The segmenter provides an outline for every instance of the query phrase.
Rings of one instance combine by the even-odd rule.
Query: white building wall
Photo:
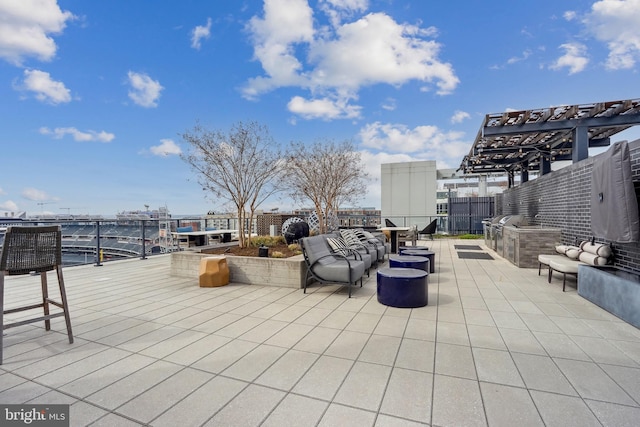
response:
[[[383,219],[389,219],[399,226],[409,226],[416,225],[422,229],[428,222],[428,217],[436,215],[436,204],[437,176],[436,161],[420,161],[412,162],[381,164],[381,214]]]

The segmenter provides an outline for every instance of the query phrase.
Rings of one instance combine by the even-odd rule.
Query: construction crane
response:
[[[43,205],[48,204],[52,204],[57,203],[53,201],[45,202],[47,201],[43,201],[41,202],[37,202],[37,206],[38,204],[41,208],[41,213],[45,213],[43,211]]]
[[[85,205],[81,207],[77,208],[59,208],[66,211],[67,211],[67,216],[63,218],[68,220],[75,219],[78,217],[78,214],[74,215],[71,214],[71,209],[78,211],[81,209],[86,209]]]
[[[70,211],[73,209],[76,210],[85,209],[85,207],[79,207],[75,208],[67,207],[61,207],[63,208],[58,208],[62,210],[67,210],[67,214],[70,216],[71,215]]]

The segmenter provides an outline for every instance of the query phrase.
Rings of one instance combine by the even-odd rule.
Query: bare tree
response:
[[[189,152],[180,156],[196,173],[199,184],[214,196],[231,201],[237,210],[240,248],[250,244],[254,213],[263,201],[280,190],[281,178],[283,171],[279,146],[270,135],[267,127],[254,122],[237,122],[227,133],[217,130],[209,130],[198,124],[181,136],[190,146]],[[247,218],[247,208],[250,212]]]
[[[339,143],[324,140],[308,145],[301,143],[293,143],[287,157],[288,183],[294,200],[303,201],[310,200],[313,204],[319,221],[320,233],[327,232],[327,219],[332,213],[336,213],[341,204],[355,202],[365,195],[368,176],[361,161],[360,153],[355,150],[351,141],[346,140]]]

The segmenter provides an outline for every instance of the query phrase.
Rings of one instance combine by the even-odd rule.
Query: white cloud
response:
[[[157,102],[164,87],[160,85],[159,81],[154,80],[146,74],[129,71],[128,74],[128,83],[132,86],[128,93],[129,98],[136,104],[143,107],[157,107]]]
[[[156,146],[152,146],[150,149],[151,153],[158,156],[163,156],[165,157],[171,155],[178,155],[182,153],[181,149],[173,140],[169,139],[161,139],[161,144]]]
[[[56,128],[52,130],[46,127],[41,127],[39,132],[44,135],[51,135],[56,139],[61,139],[66,135],[71,135],[75,141],[86,142],[94,141],[107,143],[112,141],[115,137],[114,134],[103,131],[98,132],[91,130],[83,132],[73,127]]]
[[[383,104],[381,105],[383,109],[387,110],[388,111],[394,111],[397,107],[396,100],[393,98],[387,98]]]
[[[331,28],[324,27],[314,28],[313,11],[306,0],[264,0],[264,17],[253,17],[247,27],[252,36],[254,58],[260,62],[265,75],[250,79],[243,89],[243,96],[253,100],[262,94],[281,87],[295,87],[310,91],[312,98],[331,98],[347,105],[349,99],[357,98],[357,93],[362,87],[379,84],[398,86],[417,79],[429,86],[435,86],[437,93],[442,95],[452,92],[459,83],[451,64],[439,60],[440,44],[431,39],[437,33],[434,28],[422,28],[416,25],[400,24],[384,13],[370,13],[350,22],[338,24]],[[364,1],[323,1],[322,8],[333,7],[350,13],[364,11],[369,3]]]
[[[640,0],[599,0],[592,5],[591,13],[585,18],[584,22],[589,30],[600,41],[605,42],[610,50],[606,64],[607,68],[614,70],[619,69],[632,69],[640,58]]]
[[[343,20],[352,16],[356,12],[363,12],[367,10],[369,6],[369,0],[321,0],[319,4],[321,9],[328,17],[333,27],[338,27]]]
[[[364,147],[373,148],[378,150],[407,153],[414,153],[422,151],[426,148],[429,138],[433,137],[438,131],[437,126],[419,126],[412,130],[403,125],[397,124],[384,124],[379,122],[375,122],[366,125],[360,129],[359,135]]]
[[[191,47],[199,50],[201,46],[201,39],[209,39],[212,22],[211,18],[208,18],[206,26],[197,26],[192,30]]]
[[[567,21],[571,21],[577,18],[577,13],[574,11],[565,11],[563,15],[563,18]]]
[[[460,123],[466,119],[469,119],[470,117],[469,113],[460,110],[456,110],[451,118],[451,123]]]
[[[379,152],[375,153],[367,150],[360,151],[362,164],[364,165],[365,171],[368,175],[370,179],[367,185],[367,190],[363,200],[361,200],[361,206],[381,206],[381,164],[407,162],[421,160],[413,157],[407,154],[391,154],[383,152]]]
[[[500,70],[506,68],[507,65],[511,65],[515,64],[519,62],[526,61],[533,53],[532,49],[527,49],[521,52],[523,53],[519,56],[513,56],[507,59],[506,64],[496,64],[489,66],[489,69],[496,70]],[[545,50],[542,46],[539,50]]]
[[[432,40],[423,40],[432,30],[409,25],[400,25],[386,14],[372,13],[353,23],[345,24],[338,29],[336,39],[324,40],[314,44],[311,48],[309,56],[311,61],[317,65],[312,75],[313,83],[318,86],[324,86],[356,90],[363,86],[381,83],[395,85],[400,85],[414,79],[426,82],[435,82],[440,94],[450,93],[459,82],[450,65],[436,60],[441,45]]]
[[[305,79],[297,73],[302,69],[302,65],[295,56],[294,44],[298,43],[309,42],[313,41],[313,13],[306,0],[264,0],[264,18],[252,17],[247,27],[252,34],[254,46],[254,58],[260,62],[267,76],[251,78],[243,91],[244,96],[251,99],[256,97],[275,88],[283,86],[296,86],[305,84]]]
[[[6,195],[6,193],[1,187],[0,190],[0,195]]]
[[[62,103],[66,103],[71,101],[71,97],[70,90],[65,87],[64,83],[52,79],[49,73],[38,70],[24,70],[24,79],[22,85],[15,89],[26,90],[36,93],[35,94],[36,99],[45,102],[56,105]]]
[[[569,75],[574,74],[584,70],[589,61],[588,57],[586,55],[586,46],[580,43],[566,43],[558,46],[565,51],[565,54],[558,58],[549,68],[555,70],[559,70],[563,68],[569,68]]]
[[[289,102],[287,106],[289,111],[299,115],[306,119],[323,119],[327,120],[343,118],[359,118],[361,107],[348,104],[348,99],[344,99],[334,100],[327,98],[307,100],[299,96],[295,96]]]
[[[367,11],[369,4],[369,0],[322,0],[322,2],[330,5],[337,9],[345,10],[358,11]]]
[[[26,57],[34,57],[42,61],[49,61],[55,56],[57,47],[51,35],[60,34],[66,26],[66,22],[75,18],[71,12],[61,10],[56,0],[2,0],[0,4],[0,50],[0,57],[15,65],[20,66]]]
[[[28,200],[35,201],[40,201],[55,200],[45,192],[34,188],[25,188],[22,192],[22,197]]]
[[[422,160],[437,160],[442,165],[438,167],[453,167],[468,151],[470,142],[463,140],[465,133],[452,131],[444,132],[435,126],[418,126],[413,129],[401,124],[385,124],[378,122],[373,122],[362,127],[359,134],[363,146],[372,149],[394,153],[405,153]]]
[[[532,54],[532,50],[526,49],[528,50],[523,51],[521,56],[517,57],[519,56],[512,57],[507,60],[507,64],[511,65],[512,64],[522,61],[526,60]]]
[[[2,202],[0,204],[0,211],[4,211],[15,212],[19,210],[17,204],[11,200],[6,200],[8,201]]]

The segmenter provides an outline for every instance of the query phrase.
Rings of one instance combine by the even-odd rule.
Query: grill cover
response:
[[[626,141],[621,141],[614,144],[604,153],[596,157],[593,165],[591,189],[591,229],[594,236],[621,243],[636,242],[640,240],[640,230],[638,212],[638,205],[633,183],[629,149]]]

